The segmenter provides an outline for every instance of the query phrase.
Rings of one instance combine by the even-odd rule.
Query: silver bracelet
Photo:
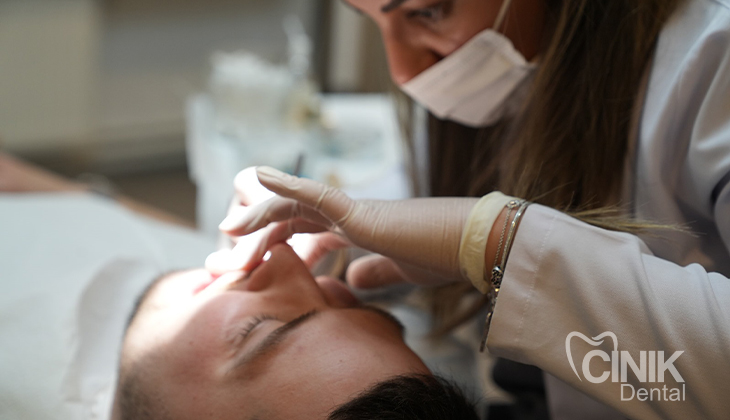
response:
[[[523,201],[520,206],[516,213],[514,218],[511,224],[509,233],[503,251],[501,265],[502,271],[506,270],[506,268],[509,252],[510,252],[516,231],[517,226],[530,202]],[[501,286],[501,280],[500,283],[497,287]]]
[[[520,207],[521,201],[513,200],[506,204],[507,212],[498,245],[494,263],[489,277],[490,281],[493,286],[497,283],[501,284],[501,280],[503,273],[502,267],[500,267],[499,258],[504,242],[505,234],[509,225],[511,215],[513,210]],[[485,279],[487,278],[486,274],[487,264],[485,264]]]
[[[514,200],[509,202],[506,206],[508,210],[495,257],[494,267],[491,272],[490,281],[492,286],[489,293],[488,308],[488,312],[485,322],[484,331],[480,345],[480,352],[484,352],[487,340],[493,314],[508,259],[508,255],[515,237],[517,227],[526,209],[531,204],[523,200]],[[514,218],[510,221],[510,217],[514,209],[517,209]],[[509,226],[506,241],[504,241],[508,226]],[[500,259],[500,252],[502,258]]]

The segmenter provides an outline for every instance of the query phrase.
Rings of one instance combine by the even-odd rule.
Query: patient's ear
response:
[[[331,307],[338,308],[348,308],[358,306],[359,302],[355,296],[351,292],[345,283],[335,278],[327,276],[320,276],[315,279],[318,284],[327,304]]]

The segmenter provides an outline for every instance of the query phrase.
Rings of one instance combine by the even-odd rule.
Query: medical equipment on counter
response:
[[[307,138],[312,130],[321,126],[317,85],[309,78],[312,49],[312,44],[299,18],[289,15],[283,22],[288,41],[288,63],[280,65],[268,62],[253,53],[241,51],[231,53],[217,52],[212,57],[212,68],[209,83],[209,95],[212,108],[212,129],[217,137],[224,138],[253,160],[267,162],[286,170],[307,145]]]
[[[403,165],[403,155],[394,104],[386,95],[321,95],[309,76],[313,46],[298,18],[289,16],[283,20],[288,42],[288,59],[286,64],[276,65],[247,52],[217,53],[213,56],[209,92],[190,99],[187,112],[188,128],[187,138],[190,175],[198,187],[198,227],[212,237],[218,236],[218,224],[224,219],[233,194],[232,181],[238,172],[250,166],[267,165],[292,173],[297,162],[305,162],[300,168],[301,175],[343,188],[354,196],[362,198],[398,199],[408,197],[410,189]]]
[[[301,148],[282,146],[278,139],[263,140],[259,138],[235,139],[222,135],[214,129],[214,108],[209,95],[198,95],[188,102],[188,122],[187,145],[189,167],[191,178],[198,186],[197,212],[199,229],[213,238],[217,237],[219,223],[225,218],[233,192],[233,178],[244,168],[257,165],[269,165],[291,173],[301,152],[304,156],[302,176],[329,183],[334,180],[354,198],[397,199],[410,196],[410,186],[403,162],[403,154],[394,105],[391,98],[385,95],[325,95],[321,97],[322,126],[310,129]]]

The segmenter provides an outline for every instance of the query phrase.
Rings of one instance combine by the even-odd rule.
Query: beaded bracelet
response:
[[[484,331],[480,346],[480,352],[484,352],[494,310],[504,274],[509,254],[514,238],[517,227],[526,209],[531,204],[523,200],[512,200],[506,205],[507,211],[503,227],[498,245],[494,263],[490,277],[491,289],[488,295],[488,312],[485,322]],[[513,210],[516,210],[515,217],[510,220]],[[486,264],[485,266],[485,279],[486,277]],[[509,232],[507,229],[509,225]]]

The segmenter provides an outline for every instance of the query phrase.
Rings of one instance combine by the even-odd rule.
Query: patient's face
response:
[[[382,314],[359,305],[349,292],[335,280],[315,280],[291,248],[284,244],[272,247],[270,259],[255,270],[248,278],[229,283],[222,279],[199,291],[209,280],[207,272],[201,270],[175,274],[162,281],[149,295],[129,329],[123,352],[123,366],[140,362],[147,382],[171,412],[171,418],[207,418],[226,419],[264,418],[301,419],[324,418],[334,408],[349,400],[373,384],[400,374],[429,372],[418,357],[404,344],[399,326]]]

